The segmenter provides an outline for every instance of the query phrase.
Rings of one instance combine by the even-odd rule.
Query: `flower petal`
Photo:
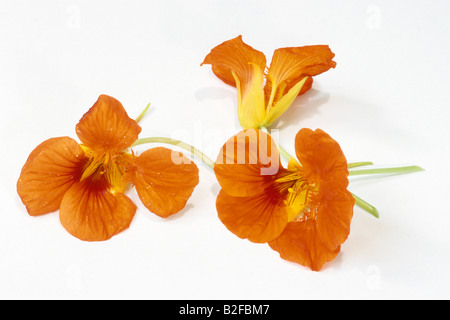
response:
[[[220,152],[215,163],[214,170],[219,183],[225,192],[231,196],[242,197],[252,196],[264,193],[266,189],[272,185],[278,173],[284,170],[281,165],[280,155],[277,147],[271,136],[259,130],[249,129],[241,132],[231,138],[225,143]]]
[[[227,41],[212,49],[211,53],[207,55],[202,64],[212,64],[212,69],[216,76],[226,83],[237,87],[238,93],[238,112],[240,124],[244,129],[249,128],[258,128],[264,119],[265,115],[264,84],[264,72],[266,65],[266,58],[263,53],[254,49],[246,44],[242,40],[242,35]]]
[[[351,193],[344,187],[341,184],[332,182],[323,182],[320,186],[320,191],[311,201],[311,206],[315,213],[315,222],[318,235],[324,245],[331,250],[333,250],[345,242],[348,237],[353,216],[353,211],[355,200]]]
[[[107,190],[107,183],[104,181],[98,182],[87,179],[82,182],[74,184],[67,192],[62,201],[60,209],[60,219],[61,223],[66,230],[75,237],[81,240],[88,241],[102,241],[110,239],[111,237],[128,228],[136,212],[136,207],[132,201],[125,195],[121,193],[113,194]]]
[[[311,89],[312,87],[313,81],[313,77],[309,76],[308,76],[306,81],[302,87],[298,95],[299,96],[305,93]],[[299,79],[299,82],[303,80],[304,79]],[[291,88],[289,91],[292,90]]]
[[[247,81],[243,85],[237,75],[233,72],[236,81],[238,93],[238,115],[240,124],[244,129],[251,128],[260,128],[266,116],[265,100],[263,88],[264,82],[264,76],[262,70],[253,63],[251,65],[251,75],[242,81]]]
[[[216,205],[220,220],[228,229],[240,238],[247,239],[253,242],[260,243],[268,242],[277,238],[283,231],[287,223],[287,214],[285,206],[279,197],[275,194],[262,194],[250,197],[233,197],[221,190],[217,198]]]
[[[331,181],[338,182],[347,188],[348,184],[348,175],[347,160],[338,143],[326,133],[320,129],[314,130],[303,128],[297,134],[295,140],[296,155],[300,162],[304,168],[304,173],[307,179],[317,182],[322,181]]]
[[[47,140],[34,149],[23,168],[17,183],[17,192],[25,205],[29,214],[33,216],[40,215],[58,210],[64,195],[71,186],[81,178],[83,166],[87,160],[82,149],[76,141],[68,137],[60,137]]]
[[[310,220],[306,220],[301,222],[292,222],[288,223],[283,233],[275,240],[269,243],[269,246],[274,250],[280,253],[281,258],[289,261],[301,264],[310,268],[314,271],[319,271],[325,263],[334,259],[340,251],[340,247],[331,250],[323,244],[319,235],[320,231],[318,230],[314,221]]]
[[[331,250],[333,250],[343,243],[347,238],[350,232],[350,226],[353,215],[353,209],[355,202],[354,198],[347,189],[348,185],[348,171],[346,159],[338,143],[334,140],[326,133],[319,129],[313,131],[309,129],[303,129],[298,132],[295,140],[296,152],[298,158],[303,168],[304,177],[311,183],[316,184],[319,191],[315,193],[310,202],[312,215],[317,224],[316,227],[323,244]]]
[[[269,85],[276,89],[284,82],[287,84],[285,90],[288,91],[306,76],[315,76],[337,66],[333,59],[335,55],[327,45],[315,45],[313,46],[294,47],[282,48],[275,50],[268,73]]]
[[[251,74],[251,63],[259,67],[260,70],[265,70],[266,64],[266,60],[265,55],[261,52],[256,50],[242,41],[242,36],[235,37],[237,38],[226,41],[212,49],[210,53],[205,58],[202,64],[212,64],[212,69],[216,76],[229,85],[236,86],[235,78],[232,74],[233,70],[239,79],[240,79],[242,84],[246,83],[245,79]]]
[[[263,123],[264,126],[268,127],[288,109],[294,101],[295,99],[303,89],[302,89],[309,78],[304,78],[300,81],[293,87],[284,95],[279,99],[273,107],[268,109],[266,116]]]
[[[199,171],[196,165],[187,158],[181,153],[160,147],[156,147],[146,151],[136,158],[135,163],[135,174],[133,182],[140,198],[144,205],[152,212],[164,218],[176,213],[183,209],[199,181]]]
[[[82,118],[76,127],[76,131],[79,138],[83,144],[99,153],[116,152],[124,150],[131,146],[138,138],[141,128],[136,121],[130,118],[127,114],[121,103],[117,100],[111,97],[102,94],[94,105]]]

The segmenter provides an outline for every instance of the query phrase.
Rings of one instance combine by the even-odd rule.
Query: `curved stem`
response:
[[[149,138],[143,138],[136,141],[132,146],[133,147],[144,144],[151,143],[160,143],[173,145],[188,151],[200,158],[203,162],[211,168],[214,169],[214,161],[213,161],[202,152],[194,147],[184,142],[178,140],[162,137],[151,137]]]

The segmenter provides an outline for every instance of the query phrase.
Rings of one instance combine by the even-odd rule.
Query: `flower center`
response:
[[[289,192],[286,202],[288,214],[288,221],[299,221],[304,219],[310,217],[311,212],[310,210],[311,196],[317,191],[317,187],[300,178],[300,179],[296,181],[293,187],[288,190]]]
[[[84,151],[88,159],[83,169],[83,173],[80,180],[81,181],[88,179],[92,186],[105,189],[112,193],[124,193],[128,184],[124,177],[132,155],[126,152],[122,152],[117,154],[105,153],[99,154],[90,148],[82,145],[81,146]]]
[[[301,166],[297,166],[294,168],[289,168],[286,175],[276,180],[276,181],[279,186],[279,190],[284,196],[284,204],[286,205],[288,216],[288,221],[299,221],[304,219],[310,217],[311,213],[310,209],[311,198],[318,190],[317,185],[311,183],[305,179],[302,175],[303,170]]]

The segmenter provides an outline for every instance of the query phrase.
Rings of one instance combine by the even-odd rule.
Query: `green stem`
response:
[[[277,143],[275,142],[278,148],[281,155],[288,161],[292,158],[298,162],[298,160],[290,155],[288,152]],[[260,127],[260,130],[264,132],[269,135],[271,135],[269,129],[263,126],[264,127]]]
[[[355,200],[355,204],[359,207],[366,211],[372,215],[377,218],[379,218],[379,214],[377,209],[376,208],[352,193],[352,197],[353,196]]]
[[[408,166],[404,167],[384,168],[377,169],[373,169],[359,170],[350,171],[350,176],[360,175],[375,174],[401,174],[414,172],[423,171],[424,169],[418,166]]]
[[[298,161],[297,159],[293,157],[283,148],[279,145],[278,144],[278,148],[280,152],[280,153],[283,157],[289,161],[292,158],[297,161]]]
[[[151,143],[160,143],[173,145],[188,151],[200,158],[203,162],[211,168],[214,169],[214,161],[213,161],[203,153],[199,150],[192,146],[188,144],[178,140],[162,137],[153,137],[149,138],[143,138],[136,141],[132,146],[133,147],[144,144]]]
[[[139,123],[145,115],[149,108],[151,104],[150,102],[146,107],[140,114],[136,119],[136,123],[137,122]]]
[[[356,162],[354,163],[348,163],[348,167],[349,169],[357,167],[365,166],[369,165],[373,165],[373,162]]]

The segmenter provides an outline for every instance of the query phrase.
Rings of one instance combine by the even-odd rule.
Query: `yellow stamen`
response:
[[[316,185],[310,183],[302,177],[301,172],[302,170],[300,166],[295,165],[291,167],[288,174],[276,180],[276,183],[278,191],[287,195],[284,201],[287,208],[288,217],[288,221],[293,221],[300,220],[309,215],[310,203],[311,197],[318,189]]]
[[[105,179],[109,186],[108,190],[112,193],[124,193],[128,184],[124,176],[132,155],[128,153],[110,154],[111,153],[97,154],[91,149],[82,145],[81,146],[89,160],[86,164],[81,177],[80,182],[88,178],[93,179],[91,180]]]

